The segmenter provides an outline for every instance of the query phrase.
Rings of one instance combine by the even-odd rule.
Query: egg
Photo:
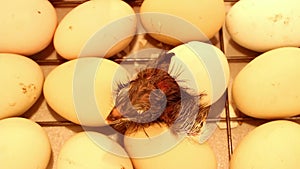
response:
[[[12,0],[8,1],[1,1],[0,4],[0,53],[15,53],[23,55],[32,55],[39,52],[48,46],[52,42],[52,38],[54,34],[57,24],[57,17],[55,9],[49,1],[43,0]]]
[[[284,118],[294,116],[300,114],[300,91],[299,89],[300,83],[299,79],[300,75],[299,64],[300,66],[300,49],[295,47],[283,47],[281,48],[273,49],[258,56],[243,68],[234,79],[232,87],[232,97],[236,106],[240,111],[249,116],[266,119]]]
[[[148,33],[154,38],[162,42],[167,44],[176,46],[180,44],[188,42],[194,40],[205,41],[209,41],[209,39],[213,38],[223,25],[225,21],[225,8],[223,0],[191,0],[185,1],[175,0],[166,0],[162,1],[158,0],[144,0],[140,8],[140,16],[141,22],[147,33]]]
[[[106,118],[114,107],[116,90],[118,90],[118,85],[128,81],[127,71],[120,65],[115,62],[104,58],[90,57],[83,58],[80,58],[68,61],[58,66],[49,73],[45,80],[43,91],[47,104],[59,115],[72,122],[86,126],[101,126],[106,125]]]
[[[44,75],[42,70],[38,64],[29,58],[21,55],[16,54],[4,53],[0,53],[0,77],[1,81],[0,96],[0,119],[15,116],[19,116],[25,113],[29,108],[33,106],[40,96],[42,92],[43,85],[44,79]]]
[[[57,169],[97,169],[101,168],[108,169],[133,169],[132,164],[125,150],[116,142],[107,136],[103,134],[95,132],[89,131],[81,132],[77,133],[67,140],[63,145],[59,152],[57,160],[57,166],[56,164]]]
[[[33,121],[25,118],[15,117],[0,120],[0,138],[1,136],[0,145],[0,167],[4,169],[34,169],[32,168],[41,169],[46,169],[48,165],[51,155],[51,147],[48,136],[42,127]]]
[[[68,13],[64,17],[59,24],[54,35],[54,46],[59,55],[69,60],[81,57],[89,56],[110,57],[121,51],[126,47],[127,47],[134,37],[136,30],[136,18],[135,13],[131,7],[123,1],[119,0],[91,0],[83,3],[74,8]]]
[[[177,169],[187,168],[192,169],[217,169],[217,162],[216,157],[214,152],[210,146],[207,142],[201,144],[194,139],[189,137],[183,136],[178,136],[173,134],[165,125],[161,124],[154,124],[129,134],[126,132],[124,139],[124,146],[126,150],[131,158],[133,165],[135,169],[170,169],[168,168]]]
[[[226,17],[226,27],[233,41],[242,46],[248,49],[259,52],[265,52],[272,49],[289,46],[294,47],[300,47],[300,35],[298,31],[300,27],[300,1],[296,0],[283,1],[265,0],[243,0],[235,3],[230,9]]]
[[[278,120],[269,122],[257,127],[249,133],[239,142],[232,155],[230,162],[230,169],[286,169],[298,169],[300,165],[300,148],[299,144],[300,140],[300,125],[294,122],[285,120]]]
[[[186,88],[189,93],[194,94],[205,94],[201,100],[202,103],[208,105],[215,103],[223,95],[227,88],[229,82],[230,76],[229,65],[227,59],[225,55],[220,49],[215,46],[211,44],[197,41],[192,41],[173,48],[169,53],[173,53],[176,55],[171,59],[170,67],[168,73],[172,76],[176,77],[176,81],[181,87]]]

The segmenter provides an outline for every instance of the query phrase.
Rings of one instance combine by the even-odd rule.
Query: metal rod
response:
[[[35,122],[42,126],[47,127],[51,127],[51,126],[55,127],[64,126],[80,126],[77,124],[73,123],[69,121],[37,121]]]
[[[219,36],[220,46],[220,50],[223,51],[224,54],[225,52],[224,40],[223,33],[223,29],[222,27],[219,31]]]
[[[228,147],[228,151],[229,161],[231,158],[231,156],[233,152],[232,140],[231,129],[231,125],[230,123],[231,121],[229,109],[229,101],[228,94],[226,94],[227,98],[226,99],[225,105],[226,121],[227,139]]]

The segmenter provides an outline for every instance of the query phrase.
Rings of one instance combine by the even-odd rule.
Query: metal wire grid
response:
[[[230,117],[229,110],[229,102],[228,93],[226,93],[227,98],[226,96],[225,111],[226,115],[225,118],[217,119],[207,119],[207,122],[214,122],[218,121],[222,122],[226,122],[227,143],[228,147],[228,153],[229,159],[230,159],[233,152],[233,144],[231,124],[230,122],[239,122],[256,121],[260,121],[260,120],[265,122],[268,120],[257,119],[250,117],[245,116],[241,117]],[[78,5],[87,1],[88,0],[50,0],[50,1],[54,6],[55,7],[74,7]],[[226,56],[229,63],[247,63],[251,61],[252,59],[256,57],[257,56]],[[68,121],[39,121],[36,123],[38,123],[42,126],[67,126],[78,125]],[[34,59],[38,64],[43,65],[58,65],[66,61],[67,60],[59,59]],[[221,28],[219,32],[220,49],[225,53],[225,49],[223,29]],[[127,2],[131,5],[134,6],[140,6],[143,0],[124,0]],[[118,61],[125,61],[134,62],[145,61],[145,60],[122,58]],[[287,118],[287,120],[298,121],[299,123],[300,117],[300,116],[296,116],[296,117]],[[233,3],[239,1],[237,0],[224,0],[224,2],[231,2]]]

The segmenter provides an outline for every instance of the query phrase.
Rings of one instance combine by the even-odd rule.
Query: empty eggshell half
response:
[[[267,0],[243,0],[235,3],[230,9],[226,17],[226,27],[231,37],[235,42],[244,47],[254,51],[261,52],[265,52],[269,50],[281,47],[287,46],[300,47],[300,35],[298,31],[300,27],[300,1],[298,0],[281,1]]]
[[[176,77],[175,79],[180,86],[187,89],[187,91],[193,94],[206,94],[202,97],[201,102],[208,105],[215,103],[222,96],[226,90],[228,86],[230,76],[229,65],[227,59],[225,55],[220,49],[215,46],[211,44],[206,43],[197,41],[193,41],[188,43],[180,45],[176,47],[169,51],[169,53],[173,53],[176,55],[171,59],[170,67],[168,72],[171,76]]]
[[[49,139],[47,134],[42,127],[33,121],[25,118],[15,117],[0,120],[0,138],[1,136],[0,145],[1,149],[0,154],[0,164],[1,168],[6,169],[34,169],[32,168],[46,169],[48,165],[51,155],[51,147]]]
[[[154,124],[139,130],[133,133],[126,134],[124,138],[124,142],[125,148],[132,160],[133,165],[137,169],[170,169],[168,168],[177,169],[187,168],[192,169],[217,169],[217,160],[214,152],[210,145],[206,143],[201,144],[192,138],[183,136],[177,136],[172,133],[164,124]]]
[[[135,13],[131,7],[126,2],[119,0],[91,0],[81,4],[74,8],[62,19],[57,28],[54,37],[54,46],[57,52],[63,57],[70,60],[80,57],[92,56],[93,57],[109,57],[119,52],[129,45],[135,34],[136,30],[136,18]]]
[[[42,70],[38,64],[29,58],[21,55],[16,54],[4,53],[0,53],[0,77],[1,81],[0,94],[0,119],[9,117],[22,115],[24,113],[37,101],[40,96],[42,92],[43,85],[44,79],[44,75]]]
[[[115,92],[120,84],[128,81],[128,78],[126,70],[116,63],[108,59],[92,57],[86,57],[84,58],[80,58],[68,61],[60,65],[50,72],[48,76],[46,77],[43,90],[45,98],[49,106],[57,113],[69,121],[86,126],[101,126],[106,125],[105,120],[113,108],[115,103]]]

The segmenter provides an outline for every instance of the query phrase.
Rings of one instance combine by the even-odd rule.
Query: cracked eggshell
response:
[[[0,145],[0,167],[3,169],[46,169],[50,160],[51,156],[51,147],[49,139],[47,134],[43,128],[35,122],[25,118],[15,117],[0,120],[0,138],[1,136]]]
[[[133,169],[131,161],[123,147],[122,147],[116,142],[105,135],[100,133],[89,131],[81,132],[74,135],[65,142],[60,151],[58,156],[57,163],[57,169],[101,169],[99,168],[108,169]]]
[[[70,60],[73,59],[86,56],[107,57],[113,56],[128,46],[132,40],[136,32],[136,22],[137,22],[134,10],[126,2],[119,0],[90,0],[79,5],[66,14],[57,27],[54,37],[54,46],[57,52],[63,57]]]
[[[300,165],[300,148],[299,144],[300,140],[300,125],[294,122],[285,120],[279,120],[275,121],[268,122],[257,127],[253,130],[248,133],[238,144],[233,153],[231,157],[230,164],[230,169],[298,169]]]
[[[300,0],[291,0],[285,1],[275,0],[243,0],[235,3],[230,9],[226,17],[226,27],[231,37],[235,42],[244,47],[254,51],[260,52],[264,52],[273,49],[286,46],[300,47],[300,36],[299,32],[300,24]]]
[[[295,47],[283,47],[281,48],[273,49],[258,56],[244,67],[238,74],[233,81],[232,90],[232,97],[237,108],[246,115],[258,118],[267,119],[284,118],[294,116],[300,114],[300,92],[299,88],[300,84],[300,72],[299,68],[300,62],[300,49]]]
[[[208,105],[215,103],[218,99],[222,97],[227,88],[229,83],[230,75],[229,65],[227,59],[225,55],[220,49],[215,46],[211,44],[195,41],[193,41],[188,43],[180,45],[176,47],[169,51],[169,53],[173,53],[176,55],[171,59],[170,67],[168,73],[176,78],[175,79],[180,86],[187,89],[187,91],[193,94],[205,94],[201,99],[201,103]]]
[[[188,0],[184,1],[178,0],[144,0],[141,6],[140,11],[140,16],[142,24],[148,33],[155,39],[167,44],[176,46],[194,40],[205,41],[209,41],[209,39],[213,38],[223,25],[225,21],[225,8],[223,0]]]
[[[126,133],[124,139],[124,144],[125,148],[132,160],[134,168],[139,169],[181,169],[185,168],[192,169],[217,169],[217,159],[215,154],[213,150],[210,145],[206,142],[200,144],[194,137],[180,136],[174,135],[166,125],[162,124],[152,124],[147,127],[141,128],[137,131],[132,133]]]
[[[115,101],[114,101],[118,85],[129,81],[127,71],[120,65],[110,60],[104,58],[88,57],[80,58],[68,61],[58,66],[49,73],[45,80],[43,90],[46,102],[54,111],[64,118],[74,123],[86,126],[101,126],[106,125],[106,119],[107,117],[114,107]]]
[[[40,96],[42,91],[44,79],[44,75],[39,65],[31,59],[21,55],[15,54],[4,53],[0,53],[0,77],[1,81],[0,94],[0,119],[8,117],[17,116],[21,115],[27,111],[37,100]]]
[[[15,53],[28,56],[28,55],[32,55],[41,51],[49,45],[52,41],[53,36],[57,25],[57,15],[55,9],[49,1],[45,0],[11,0],[7,1],[1,1],[0,4],[0,53]]]

